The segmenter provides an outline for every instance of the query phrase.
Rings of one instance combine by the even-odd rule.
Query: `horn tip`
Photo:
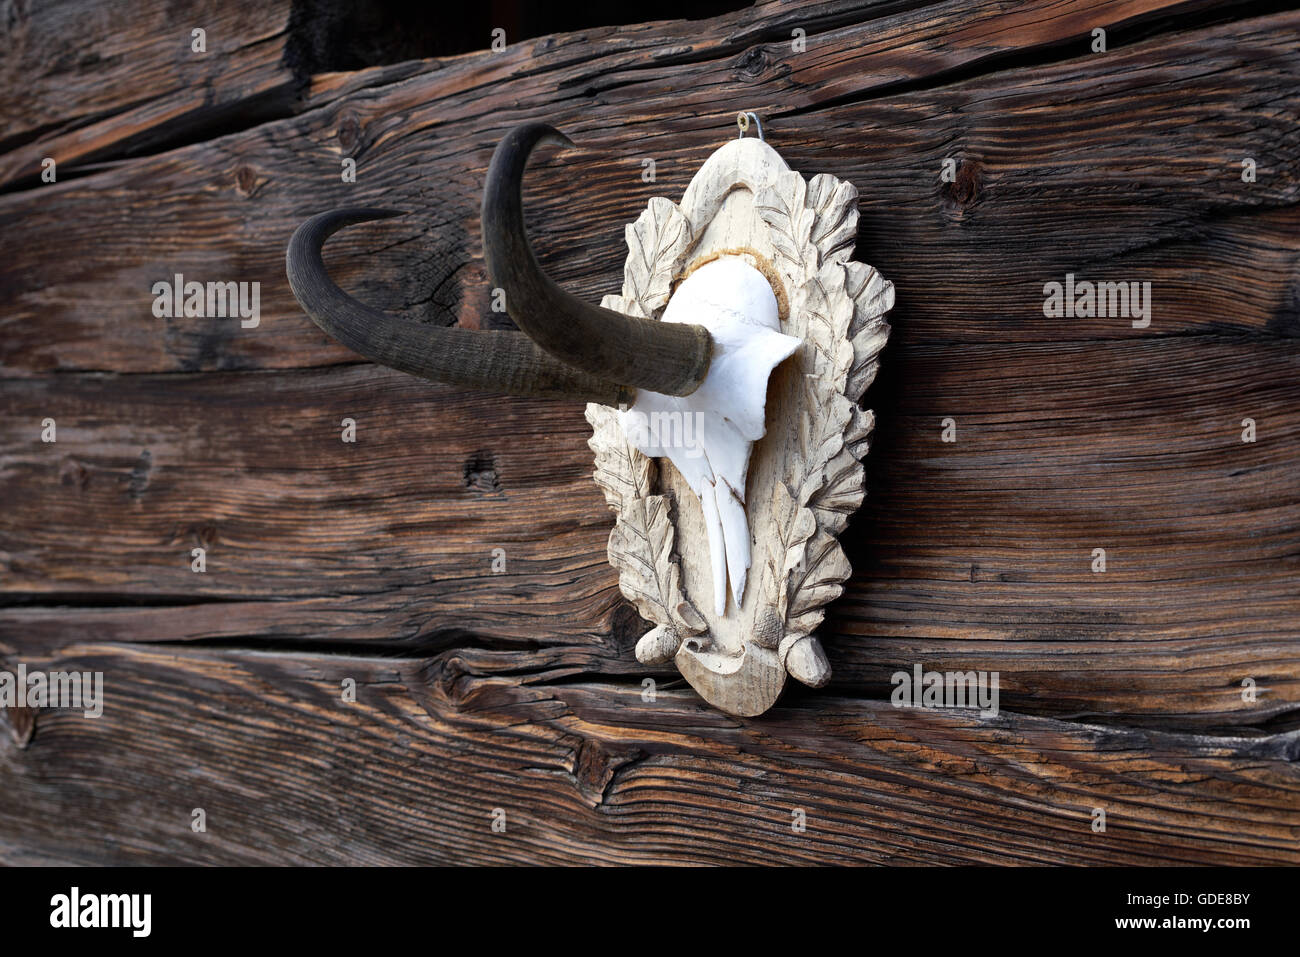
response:
[[[562,132],[557,129],[552,128],[552,133],[546,137],[545,142],[559,147],[563,149],[579,149],[572,139]]]

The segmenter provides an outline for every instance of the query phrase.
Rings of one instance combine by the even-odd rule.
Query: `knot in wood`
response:
[[[488,493],[500,493],[502,489],[495,464],[495,457],[490,451],[480,450],[469,456],[463,467],[463,480],[466,488]]]
[[[254,191],[257,181],[257,174],[255,169],[247,164],[240,164],[235,171],[235,177],[236,189],[241,195],[250,196]]]
[[[344,114],[340,119],[337,136],[341,149],[348,154],[352,153],[359,143],[361,138],[361,123],[355,114],[349,112]]]
[[[734,69],[738,76],[745,79],[754,79],[766,72],[772,62],[764,47],[753,47],[741,54],[736,61]]]
[[[979,198],[982,186],[982,165],[978,160],[971,158],[963,158],[958,163],[953,181],[942,183],[943,195],[949,207],[961,213],[971,208]]]

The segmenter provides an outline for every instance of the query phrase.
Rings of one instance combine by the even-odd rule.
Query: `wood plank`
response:
[[[162,0],[109,0],[92,4],[69,0],[57,0],[32,7],[22,3],[10,6],[3,37],[6,55],[0,65],[0,88],[12,92],[0,105],[0,187],[37,183],[46,156],[55,159],[59,177],[74,175],[88,162],[153,148],[203,125],[216,130],[241,113],[246,120],[288,112],[298,84],[283,60],[289,4],[245,0],[190,3],[182,10]],[[194,52],[192,30],[203,28],[205,52]]]
[[[628,674],[639,620],[623,603],[603,552],[611,520],[590,477],[589,430],[577,405],[459,393],[365,365],[299,373],[13,379],[0,383],[0,443],[6,486],[24,505],[22,522],[0,532],[0,623],[55,640],[68,629],[128,640],[216,640],[252,636],[308,642],[380,642],[441,650],[451,641],[471,639],[518,650],[542,645],[535,667]],[[1263,724],[1292,711],[1300,697],[1299,594],[1296,572],[1300,522],[1296,357],[1260,341],[1195,336],[1111,342],[898,349],[876,391],[886,399],[869,465],[869,498],[844,539],[855,571],[823,630],[841,693],[882,696],[892,674],[918,660],[1003,671],[1009,707],[1033,713],[1150,716],[1220,725]],[[1266,689],[1257,702],[1242,701],[1240,681],[1250,676]],[[208,548],[208,572],[190,571],[190,548]],[[38,441],[45,416],[58,421],[58,443]],[[355,446],[339,440],[345,415],[359,423]],[[1257,420],[1257,442],[1242,443],[1240,421]],[[956,419],[958,442],[941,441],[943,417]],[[506,575],[492,574],[493,549],[506,549]],[[1107,548],[1107,572],[1091,570],[1095,547]]]
[[[98,720],[63,711],[42,711],[25,749],[0,733],[0,861],[83,863],[704,863],[837,863],[1296,864],[1300,807],[1297,731],[1248,740],[1113,729],[1008,715],[986,720],[961,712],[916,711],[822,695],[763,719],[736,719],[707,708],[688,690],[659,689],[654,703],[642,702],[639,681],[521,684],[453,651],[429,661],[82,643],[41,666],[104,671],[106,707]],[[207,833],[191,832],[191,811],[206,811]],[[340,698],[344,677],[358,684],[355,705]],[[506,811],[506,833],[490,830],[495,807]],[[1106,831],[1092,831],[1093,808],[1106,810]],[[806,812],[806,832],[791,830],[796,807]]]
[[[593,300],[617,288],[624,255],[622,229],[653,195],[679,196],[695,166],[725,137],[732,110],[755,107],[767,118],[769,134],[796,167],[849,179],[863,192],[858,255],[881,269],[900,289],[894,327],[900,341],[1044,341],[1209,331],[1294,336],[1300,325],[1291,277],[1299,254],[1290,117],[1300,111],[1300,57],[1286,40],[1300,14],[1287,13],[1144,40],[1105,55],[1110,83],[1096,83],[1097,62],[1081,39],[1079,54],[1031,72],[1013,70],[943,84],[949,61],[934,65],[934,85],[906,92],[857,68],[864,38],[887,25],[902,34],[870,62],[912,67],[951,25],[928,10],[839,28],[817,38],[817,55],[791,56],[777,90],[737,80],[733,56],[662,65],[651,50],[604,44],[583,61],[561,43],[534,56],[525,50],[460,58],[398,84],[357,90],[298,116],[67,182],[0,196],[0,213],[28,238],[0,267],[0,369],[10,376],[65,369],[141,372],[297,367],[350,361],[355,355],[327,339],[298,309],[283,279],[283,249],[293,228],[310,213],[343,204],[380,204],[412,212],[401,221],[352,231],[332,241],[328,258],[342,284],[377,305],[425,321],[492,325],[477,225],[483,173],[495,140],[515,121],[546,118],[574,134],[584,151],[543,160],[529,182],[535,237],[545,263],[573,290]],[[1067,274],[1153,283],[1153,328],[1143,331],[1119,319],[1044,319],[1042,286]],[[191,278],[261,282],[262,325],[245,330],[225,319],[154,319],[152,285],[179,272]],[[1041,13],[1042,23],[1009,29],[998,49],[1030,49],[1071,39],[1079,24],[1066,3]],[[861,76],[861,87],[816,107],[797,99],[841,76]],[[964,160],[959,184],[940,184],[938,171],[950,155]],[[1240,162],[1248,154],[1259,162],[1259,181],[1243,185]],[[339,181],[343,156],[358,160],[358,183]],[[640,181],[645,156],[657,160],[658,182]],[[1223,118],[1217,125],[1190,121],[1196,110]],[[996,25],[1000,6],[980,8]]]

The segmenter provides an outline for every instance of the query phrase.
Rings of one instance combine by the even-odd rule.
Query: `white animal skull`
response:
[[[728,256],[703,265],[690,274],[674,292],[661,318],[664,323],[693,323],[707,328],[714,341],[712,360],[703,383],[687,397],[671,396],[640,389],[633,405],[620,416],[628,440],[649,457],[667,457],[687,481],[700,502],[708,534],[716,615],[725,615],[728,577],[735,606],[741,608],[751,556],[750,534],[745,511],[745,488],[752,443],[764,435],[767,382],[774,368],[797,349],[803,340],[780,333],[778,302],[765,276],[742,257]]]

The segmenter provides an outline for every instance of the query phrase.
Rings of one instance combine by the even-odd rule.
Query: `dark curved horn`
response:
[[[322,330],[373,361],[420,377],[477,389],[521,395],[572,397],[612,405],[632,401],[630,390],[570,367],[547,354],[522,333],[481,331],[435,326],[384,313],[352,298],[329,278],[320,252],[327,238],[345,226],[402,215],[394,211],[370,208],[347,208],[315,215],[299,226],[288,244],[285,268],[292,291],[304,310]]]
[[[498,145],[489,168],[481,212],[484,247],[491,282],[504,291],[507,311],[516,324],[546,351],[563,362],[601,378],[670,395],[688,395],[698,387],[707,373],[712,353],[712,338],[702,326],[686,324],[671,324],[628,316],[589,304],[562,290],[540,268],[526,236],[521,199],[521,179],[531,150],[542,141],[573,147],[568,138],[548,124],[530,123],[514,128]]]

